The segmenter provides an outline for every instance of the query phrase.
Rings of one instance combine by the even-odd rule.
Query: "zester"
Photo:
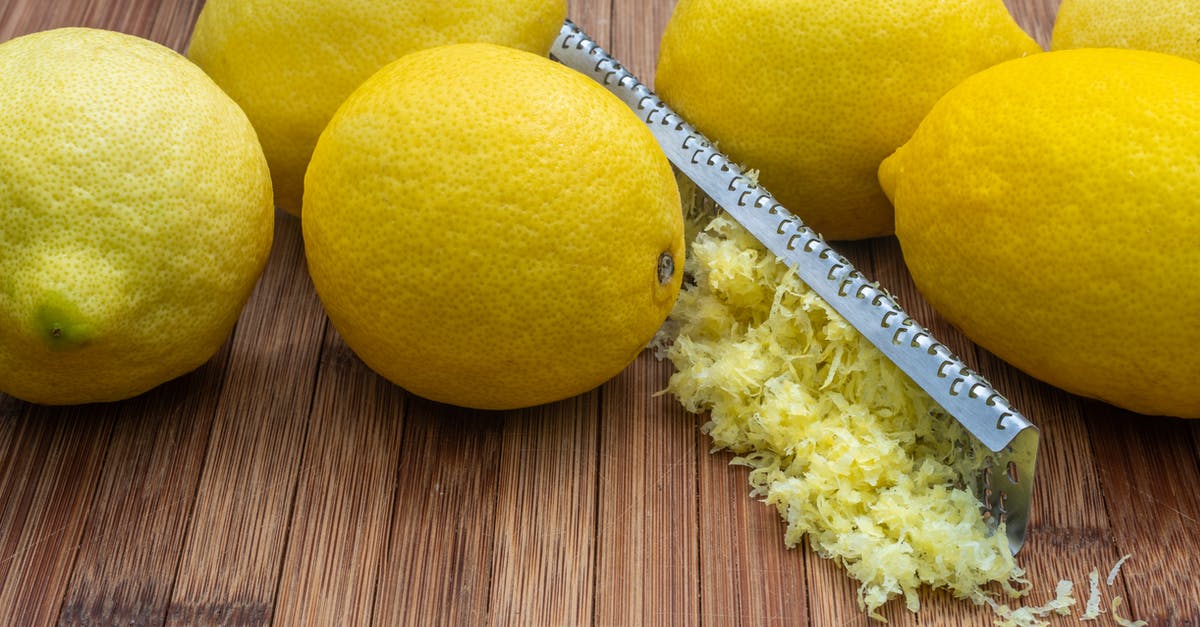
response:
[[[552,58],[595,80],[626,103],[652,131],[669,160],[725,211],[796,272],[799,277],[879,349],[992,453],[981,462],[973,489],[980,502],[982,515],[994,529],[1003,521],[1012,552],[1016,553],[1024,542],[1029,516],[1039,436],[1038,429],[986,380],[970,368],[907,314],[887,292],[870,280],[745,173],[570,20],[566,20],[551,50]]]

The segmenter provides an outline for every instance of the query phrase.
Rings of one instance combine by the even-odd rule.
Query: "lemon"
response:
[[[0,391],[36,403],[65,404],[117,400],[133,396],[193,369],[209,359],[224,342],[263,267],[272,239],[273,217],[269,171],[252,127],[240,109],[198,68],[173,51],[140,38],[102,30],[67,28],[23,36],[0,45]]]
[[[998,65],[964,81],[937,104],[909,142],[880,165],[880,180],[896,205],[897,234],[916,285],[933,306],[978,343],[1029,374],[1064,389],[1143,413],[1200,418],[1195,379],[1200,370],[1199,291],[1188,286],[1200,272],[1200,64],[1165,54],[1113,49],[1083,49],[1047,53]]]
[[[507,409],[540,404],[586,392],[612,377],[637,356],[664,321],[679,291],[683,264],[683,223],[680,198],[669,163],[640,119],[611,94],[582,75],[538,55],[489,44],[459,44],[408,54],[367,80],[338,111],[318,141],[307,176],[302,223],[310,274],[328,315],[348,345],[375,371],[417,395],[456,405],[487,409]]]
[[[295,215],[301,210],[304,172],[318,137],[338,106],[359,84],[384,65],[409,52],[433,46],[466,41],[485,41],[545,54],[565,19],[566,0],[346,0],[335,2],[320,0],[208,0],[198,18],[187,54],[242,106],[257,130],[271,169],[277,206]]]
[[[1200,3],[1175,0],[1063,0],[1058,10],[1051,42],[1052,49],[1069,49],[1087,47],[1113,47],[1139,49],[1173,54],[1200,62]]]
[[[760,182],[786,206],[829,239],[858,239],[890,234],[893,230],[892,208],[880,189],[875,174],[880,162],[907,139],[937,98],[968,75],[1004,60],[1040,51],[1038,46],[1013,20],[1000,0],[856,2],[849,0],[798,2],[791,0],[679,0],[662,37],[656,82],[659,95],[735,160],[760,172]]]

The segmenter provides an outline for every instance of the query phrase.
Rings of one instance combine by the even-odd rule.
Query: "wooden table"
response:
[[[728,466],[729,454],[711,454],[698,420],[661,395],[670,367],[646,354],[601,389],[554,405],[503,413],[465,411],[414,398],[365,369],[329,326],[307,277],[297,220],[280,215],[271,262],[228,343],[207,366],[135,399],[113,404],[60,408],[34,406],[0,395],[0,624],[245,624],[816,625],[869,625],[855,603],[855,582],[805,547],[784,549],[782,524],[773,509],[749,498],[746,471]],[[1123,554],[1132,553],[1114,590],[1127,601],[1123,611],[1158,625],[1200,625],[1200,528],[1200,422],[1139,416],[1066,394],[1023,376],[967,341],[933,313],[913,290],[893,239],[842,246],[861,268],[895,292],[915,316],[1001,389],[1041,427],[1043,441],[1029,540],[1019,557],[1036,586],[1031,603],[1046,601],[1060,577],[1073,579],[1085,600],[1087,574],[1096,567],[1104,574]],[[126,30],[183,50],[202,0],[0,0],[0,40],[63,24]],[[658,42],[673,0],[575,0],[569,15],[636,73],[650,80]],[[884,613],[897,625],[991,625],[990,611],[928,591],[919,616],[891,603]],[[1047,42],[1056,0],[1012,0],[1013,14],[1043,43]]]

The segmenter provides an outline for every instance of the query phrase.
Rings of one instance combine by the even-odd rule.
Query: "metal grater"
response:
[[[571,21],[566,20],[551,50],[551,57],[597,81],[637,113],[653,133],[669,160],[773,253],[792,267],[805,283],[832,306],[992,453],[979,462],[975,492],[981,503],[982,514],[994,529],[1003,521],[1012,551],[1015,555],[1025,541],[1039,437],[1038,430],[980,375],[974,372],[914,320],[878,284],[868,280],[809,227],[778,203],[768,191],[752,181],[732,162]]]

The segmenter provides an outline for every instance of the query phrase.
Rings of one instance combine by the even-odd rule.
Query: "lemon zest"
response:
[[[1106,581],[1107,585],[1112,586],[1114,583],[1123,565],[1132,555],[1131,554],[1127,554],[1119,559],[1108,574]]]
[[[1121,596],[1114,596],[1111,602],[1111,611],[1114,622],[1121,627],[1145,627],[1148,623],[1143,620],[1133,620],[1123,617],[1118,614],[1118,609],[1122,602]]]
[[[923,585],[950,590],[956,596],[984,604],[984,586],[997,581],[1011,598],[1025,594],[1028,584],[1010,552],[1005,533],[991,533],[980,515],[978,499],[963,484],[972,454],[969,435],[954,420],[789,269],[732,220],[718,214],[693,241],[686,269],[695,282],[682,292],[671,320],[676,335],[666,352],[676,369],[667,387],[689,411],[709,414],[702,430],[713,439],[714,449],[734,452],[734,463],[749,467],[752,495],[775,507],[786,522],[785,543],[794,548],[805,535],[817,555],[836,561],[859,583],[858,603],[871,617],[882,619],[877,608],[899,596],[911,612],[919,609],[918,589]]]
[[[1099,584],[1099,570],[1093,569],[1089,575],[1089,596],[1085,606],[1084,612],[1080,617],[1081,621],[1097,620],[1103,611],[1100,606],[1101,596],[1101,592]]]
[[[1057,583],[1054,598],[1041,606],[1012,608],[997,603],[989,598],[987,602],[1000,619],[995,624],[999,627],[1045,627],[1050,624],[1042,619],[1053,613],[1060,615],[1070,615],[1071,609],[1076,603],[1073,593],[1074,585],[1072,581],[1064,579]]]

